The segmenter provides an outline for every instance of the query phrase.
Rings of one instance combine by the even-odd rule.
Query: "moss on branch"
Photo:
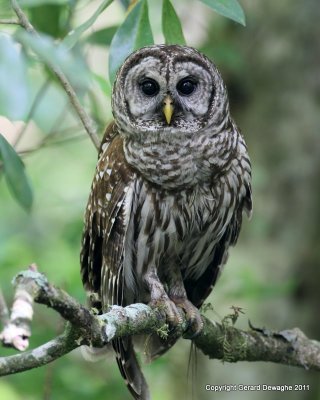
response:
[[[16,373],[44,365],[66,354],[72,350],[83,345],[92,345],[96,347],[103,347],[113,339],[129,335],[157,333],[162,332],[166,322],[164,314],[144,304],[133,304],[126,307],[112,306],[108,313],[97,316],[64,291],[50,284],[45,276],[36,271],[28,270],[18,274],[14,280],[16,290],[28,292],[34,301],[45,305],[57,311],[67,322],[65,332],[61,335],[47,343],[33,350],[8,357],[0,357],[0,376]],[[207,356],[228,362],[249,361],[266,361],[302,367],[308,369],[320,370],[320,342],[308,339],[298,328],[277,332],[251,327],[246,331],[235,328],[232,324],[213,322],[203,316],[204,326],[202,332],[193,340],[196,346]],[[187,332],[187,324],[184,318],[179,329],[183,332]]]

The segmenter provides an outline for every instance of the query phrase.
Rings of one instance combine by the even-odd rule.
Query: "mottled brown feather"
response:
[[[235,245],[240,231],[243,211],[251,215],[251,166],[244,140],[230,115],[226,89],[218,69],[203,55],[190,47],[157,45],[141,49],[130,56],[119,70],[113,89],[112,104],[115,121],[108,126],[100,148],[99,157],[86,212],[81,257],[81,268],[83,283],[88,292],[95,292],[93,305],[105,313],[110,304],[127,305],[137,301],[163,307],[171,324],[178,319],[176,305],[183,308],[193,329],[198,333],[202,325],[198,310],[210,293],[227,258],[229,246]],[[149,400],[148,388],[136,358],[131,337],[112,341],[119,369],[133,397],[138,400]],[[148,340],[150,357],[154,358],[164,353],[175,343],[177,337],[171,336],[165,341],[154,335]],[[198,79],[195,94],[190,96],[180,96],[177,89],[178,80],[187,73]],[[159,85],[159,96],[144,96],[140,85],[150,72]],[[171,95],[174,105],[174,113],[169,127],[163,114],[163,95]]]

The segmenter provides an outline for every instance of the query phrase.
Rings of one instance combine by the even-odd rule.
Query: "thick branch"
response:
[[[279,332],[272,332],[268,330],[254,328],[248,331],[241,330],[234,327],[222,324],[213,323],[204,317],[205,322],[203,331],[194,341],[195,345],[206,355],[210,358],[214,358],[229,362],[246,361],[267,361],[289,365],[301,367],[308,369],[320,370],[320,343],[314,340],[308,339],[300,329],[296,328]]]
[[[93,122],[82,106],[72,86],[67,78],[63,72],[59,67],[48,62],[47,65],[52,71],[56,76],[60,82],[68,96],[85,129],[87,133],[91,139],[96,148],[99,149],[100,141],[96,133]],[[22,10],[18,4],[17,0],[11,0],[11,4],[13,9],[18,17],[19,23],[26,31],[34,35],[38,35],[36,31],[29,21],[27,17]]]
[[[103,315],[97,316],[93,314],[64,291],[51,285],[43,275],[35,271],[28,270],[20,273],[15,279],[15,283],[19,289],[27,290],[30,295],[36,302],[44,304],[59,312],[63,318],[70,322],[67,328],[61,336],[33,350],[22,354],[0,358],[0,376],[23,371],[46,364],[82,345],[92,345],[96,347],[103,347],[113,339],[128,335],[157,333],[163,337],[169,333],[165,317],[159,310],[153,309],[144,304],[134,304],[126,307],[112,306],[109,312]],[[320,343],[309,339],[298,328],[280,332],[273,332],[255,328],[245,331],[235,328],[228,319],[224,319],[223,323],[214,323],[203,316],[204,326],[202,333],[194,339],[195,345],[211,358],[215,358],[230,362],[245,361],[269,361],[302,367],[308,369],[320,370]],[[186,331],[186,320],[180,326],[182,331]]]

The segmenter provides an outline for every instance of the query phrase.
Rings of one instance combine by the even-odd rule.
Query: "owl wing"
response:
[[[116,131],[115,125],[112,123],[107,129],[102,143],[85,215],[85,225],[83,234],[81,256],[81,272],[83,283],[87,291],[95,293],[99,297],[102,307],[102,311],[106,310],[108,304],[117,304],[122,305],[122,265],[121,260],[123,255],[124,237],[126,227],[123,206],[128,188],[133,179],[134,174],[125,161],[122,146],[122,140]]]
[[[124,243],[128,220],[125,215],[131,203],[125,205],[129,188],[135,178],[135,174],[125,160],[123,149],[123,143],[114,124],[108,127],[100,149],[100,153],[85,216],[85,225],[82,242],[81,259],[81,273],[83,283],[87,291],[93,293],[91,304],[101,312],[106,312],[109,305],[117,304],[123,306],[127,305],[124,283],[123,264]],[[138,363],[134,350],[131,337],[124,338],[113,340],[112,345],[116,353],[116,357],[119,369],[128,386],[130,391],[135,399],[148,399],[148,388]]]

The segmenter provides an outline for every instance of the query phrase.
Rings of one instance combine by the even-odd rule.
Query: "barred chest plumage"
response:
[[[190,188],[205,183],[212,183],[212,180],[225,169],[229,168],[229,164],[233,157],[235,157],[237,152],[242,152],[239,148],[239,142],[240,134],[233,129],[231,120],[229,130],[223,130],[218,133],[213,131],[208,134],[206,130],[195,134],[164,132],[147,134],[139,140],[125,139],[124,144],[124,151],[127,162],[141,173],[142,177],[158,186],[162,189],[173,190]],[[224,121],[222,125],[226,125],[227,121]]]
[[[189,278],[198,279],[204,272],[213,258],[215,249],[247,191],[246,182],[250,181],[250,164],[242,138],[238,132],[234,130],[234,135],[216,136],[212,141],[202,139],[199,135],[199,143],[185,141],[182,146],[169,144],[159,146],[159,151],[154,143],[146,143],[136,151],[134,142],[125,148],[126,157],[129,163],[138,170],[136,178],[128,191],[125,203],[126,216],[130,219],[126,236],[124,256],[124,273],[126,286],[140,295],[135,295],[135,301],[148,301],[148,298],[138,298],[144,293],[141,289],[142,283],[138,281],[151,265],[155,266],[161,280],[162,268],[172,265],[179,265],[183,279]]]

